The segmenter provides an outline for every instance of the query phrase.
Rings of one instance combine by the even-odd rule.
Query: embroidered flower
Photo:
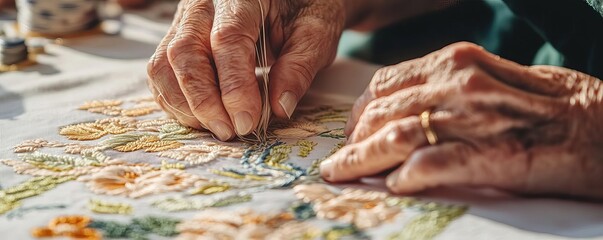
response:
[[[165,157],[188,162],[189,163],[194,165],[199,164],[210,162],[220,157],[241,158],[243,155],[244,150],[243,148],[219,144],[212,142],[203,142],[202,144],[196,145],[186,145],[176,149],[165,151],[159,152],[158,155],[162,157]]]
[[[319,184],[312,184],[310,185],[299,185],[294,188],[297,197],[306,202],[312,203],[314,210],[319,218],[335,220],[347,223],[352,223],[359,228],[363,229],[376,226],[386,221],[392,221],[401,211],[400,207],[389,206],[386,201],[389,196],[387,193],[357,189],[345,189],[339,193],[335,193],[328,189],[325,185]]]
[[[133,198],[136,198],[152,194],[156,194],[165,192],[180,191],[192,187],[196,182],[203,181],[200,177],[185,172],[185,171],[174,169],[155,171],[148,167],[138,166],[112,166],[104,168],[100,171],[89,176],[81,177],[79,180],[87,182],[87,185],[91,191],[97,194],[117,195],[121,195]]]
[[[91,219],[85,216],[75,215],[70,216],[63,216],[52,219],[46,227],[42,227],[36,228],[32,230],[31,235],[37,238],[58,237],[68,237],[72,239],[88,239],[93,240],[102,238],[101,234],[96,230],[91,228],[87,228],[91,221]]]
[[[266,214],[260,214],[250,211],[236,212],[232,212],[209,209],[202,212],[193,218],[183,222],[177,226],[177,230],[181,233],[177,239],[224,239],[222,240],[241,239],[300,239],[309,232],[316,231],[306,223],[296,221],[292,215],[288,213]]]
[[[88,140],[95,140],[109,134],[121,134],[130,131],[134,130],[127,122],[121,121],[122,119],[107,119],[103,120],[100,120],[93,122],[76,124],[72,125],[66,126],[60,129],[59,134],[64,136],[71,140],[85,141]]]

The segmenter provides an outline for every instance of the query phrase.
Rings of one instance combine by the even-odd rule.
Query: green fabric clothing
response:
[[[341,50],[349,55],[380,64],[388,65],[419,57],[457,41],[469,41],[483,46],[488,50],[503,57],[525,65],[538,64],[565,66],[603,79],[603,17],[596,9],[601,9],[601,0],[466,0],[453,7],[407,20],[374,32],[361,47]],[[350,41],[344,37],[343,42]]]

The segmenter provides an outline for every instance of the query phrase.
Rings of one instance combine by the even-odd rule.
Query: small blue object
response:
[[[13,47],[20,46],[25,44],[25,39],[21,38],[17,38],[13,37],[9,38],[5,37],[0,37],[0,46],[2,46],[4,48],[8,48]]]

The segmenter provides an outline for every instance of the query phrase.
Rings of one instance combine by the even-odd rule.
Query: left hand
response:
[[[326,180],[334,182],[351,180],[379,173],[397,167],[387,178],[386,184],[390,190],[397,193],[410,193],[440,186],[485,186],[532,194],[556,194],[598,198],[603,198],[603,92],[600,80],[569,69],[541,66],[525,67],[488,53],[480,47],[469,43],[457,43],[424,57],[381,69],[375,75],[369,87],[356,103],[346,129],[349,144],[321,164],[321,174]],[[430,145],[418,115],[427,110],[431,111],[430,126],[439,139],[436,144]]]

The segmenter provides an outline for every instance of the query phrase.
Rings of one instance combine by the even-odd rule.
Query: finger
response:
[[[178,25],[182,17],[182,13],[185,5],[188,1],[182,1],[179,5],[173,24],[166,35],[158,46],[154,54],[151,58],[147,66],[147,70],[149,78],[150,87],[155,94],[156,99],[162,99],[163,104],[160,104],[164,110],[168,112],[180,122],[188,126],[195,128],[202,128],[199,122],[191,113],[184,96],[178,85],[176,78],[168,60],[167,51],[168,45],[174,37],[177,30],[176,26]]]
[[[425,82],[425,76],[421,75],[422,66],[425,62],[424,58],[419,58],[379,69],[374,75],[369,86],[362,95],[355,103],[352,109],[351,115],[346,124],[344,131],[350,137],[360,117],[369,103],[378,98],[390,95],[399,90],[416,86]],[[433,53],[424,57],[426,58],[436,53]]]
[[[416,86],[401,90],[391,95],[377,99],[368,104],[361,117],[359,118],[358,123],[350,137],[348,143],[353,143],[362,141],[380,129],[386,124],[391,121],[414,115],[418,115],[427,110],[433,110],[433,106],[438,106],[448,98],[452,98],[451,94],[456,88],[446,87],[442,85],[434,87],[428,86]]]
[[[401,194],[412,193],[440,186],[475,185],[479,183],[486,183],[480,175],[488,174],[479,167],[479,163],[475,161],[476,151],[468,145],[460,142],[450,142],[415,150],[406,163],[388,175],[386,179],[386,185],[392,192]]]
[[[298,24],[294,23],[294,28],[291,34],[286,38],[280,55],[272,67],[270,74],[270,95],[271,105],[275,116],[283,118],[290,118],[294,111],[299,101],[309,88],[317,73],[330,64],[334,59],[340,35],[340,31],[336,29],[323,26],[328,25],[333,25],[333,23],[327,23],[318,16],[315,20],[318,24]]]
[[[345,146],[340,150],[322,163],[320,167],[321,176],[327,181],[336,182],[351,180],[366,176],[373,175],[398,165],[405,161],[410,153],[419,148],[426,146],[428,143],[418,117],[413,116],[399,120],[390,122],[378,132],[361,142]],[[444,132],[439,130],[438,125],[446,124],[446,117],[432,116],[430,123],[441,139],[446,139],[448,135]]]
[[[211,46],[218,74],[222,102],[236,130],[239,135],[246,135],[256,128],[259,121],[261,110],[261,100],[258,83],[255,73],[255,44],[259,35],[259,30],[262,19],[266,18],[267,9],[260,10],[260,4],[255,0],[236,1],[232,0],[219,0],[215,5],[216,12],[213,27],[211,31]],[[262,8],[266,8],[269,4],[262,4]]]
[[[214,133],[219,140],[225,141],[234,137],[233,127],[221,101],[220,92],[215,81],[215,75],[210,58],[211,54],[211,48],[209,45],[209,34],[212,22],[208,16],[213,16],[213,6],[210,0],[205,1],[197,1],[192,5],[188,6],[184,13],[185,17],[182,21],[172,41],[170,42],[168,50],[168,59],[174,71],[180,89],[186,98],[186,104],[192,115],[204,126]]]

